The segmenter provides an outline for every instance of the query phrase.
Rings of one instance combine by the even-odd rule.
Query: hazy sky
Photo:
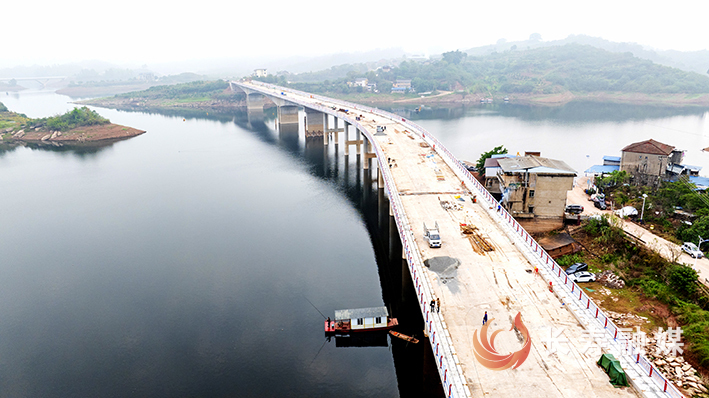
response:
[[[404,1],[392,2],[377,0],[335,1],[330,0],[284,1],[225,1],[205,0],[172,2],[147,0],[126,0],[111,2],[91,0],[6,0],[2,6],[2,51],[0,66],[64,63],[68,61],[101,60],[127,65],[138,65],[187,60],[269,56],[314,55],[399,47],[410,53],[432,53],[492,44],[502,37],[510,41],[527,39],[531,33],[541,33],[543,40],[561,39],[571,34],[584,34],[616,41],[634,42],[660,49],[699,50],[709,48],[709,35],[705,24],[709,3],[703,0],[660,2],[613,0],[576,1],[531,0],[477,0]]]

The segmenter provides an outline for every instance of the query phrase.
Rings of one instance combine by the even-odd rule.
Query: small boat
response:
[[[388,332],[393,336],[412,343],[416,344],[420,341],[419,340],[412,336],[410,336],[391,330]]]
[[[373,308],[336,310],[334,320],[327,319],[325,322],[325,330],[326,334],[348,334],[356,332],[360,332],[384,330],[389,330],[398,325],[397,318],[389,318],[387,307],[375,307]]]

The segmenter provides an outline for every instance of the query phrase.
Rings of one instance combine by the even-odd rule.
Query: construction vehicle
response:
[[[424,221],[423,225],[424,233],[424,238],[428,243],[430,248],[440,248],[442,242],[440,236],[438,223],[436,221],[433,228],[429,228],[428,229]]]

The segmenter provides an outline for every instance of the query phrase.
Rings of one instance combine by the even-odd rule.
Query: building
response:
[[[631,175],[633,183],[639,185],[645,185],[653,187],[658,187],[661,181],[671,176],[673,170],[675,165],[680,165],[683,157],[683,152],[672,146],[651,139],[631,144],[622,149],[622,153],[620,167],[620,171],[625,171]]]
[[[572,238],[570,234],[566,233],[559,233],[557,234],[543,237],[538,240],[538,242],[551,257],[555,259],[565,255],[573,254],[581,250],[581,245]]]
[[[267,70],[265,69],[255,69],[253,75],[255,77],[266,77],[267,75]]]
[[[356,80],[355,78],[354,85],[356,87],[366,87],[368,84],[368,79],[366,78],[357,78]]]
[[[621,157],[613,156],[603,156],[603,165],[596,165],[592,166],[584,172],[586,175],[590,175],[603,177],[604,175],[612,173],[614,171],[619,171],[620,167]]]
[[[500,185],[497,174],[500,169],[498,161],[502,159],[510,157],[514,157],[514,155],[500,154],[495,154],[486,160],[484,164],[485,186],[488,191],[499,201],[502,197],[502,192],[500,189]]]
[[[534,156],[527,156],[498,159],[499,168],[497,175],[502,196],[501,204],[521,223],[526,220],[546,219],[552,221],[547,229],[554,229],[553,225],[561,225],[563,221],[567,192],[573,188],[573,183],[576,172],[563,161]],[[543,229],[531,227],[535,232]]]
[[[402,92],[411,91],[412,87],[411,86],[411,80],[409,80],[397,79],[392,85],[391,93],[400,92]]]

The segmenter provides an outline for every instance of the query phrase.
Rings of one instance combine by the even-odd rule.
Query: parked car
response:
[[[569,275],[569,279],[577,283],[595,282],[595,275],[589,272],[585,271],[582,271]]]
[[[583,212],[584,211],[584,207],[580,205],[576,204],[570,204],[566,206],[565,211],[566,213],[575,214],[579,214]]]
[[[567,275],[575,274],[575,273],[588,270],[588,265],[585,263],[575,263],[568,267],[565,271]]]
[[[604,200],[596,199],[594,202],[594,206],[599,209],[604,210],[606,210],[607,207]]]
[[[684,243],[681,247],[683,251],[684,251],[688,254],[693,258],[701,258],[703,257],[703,253],[694,243],[688,242],[684,242]]]

